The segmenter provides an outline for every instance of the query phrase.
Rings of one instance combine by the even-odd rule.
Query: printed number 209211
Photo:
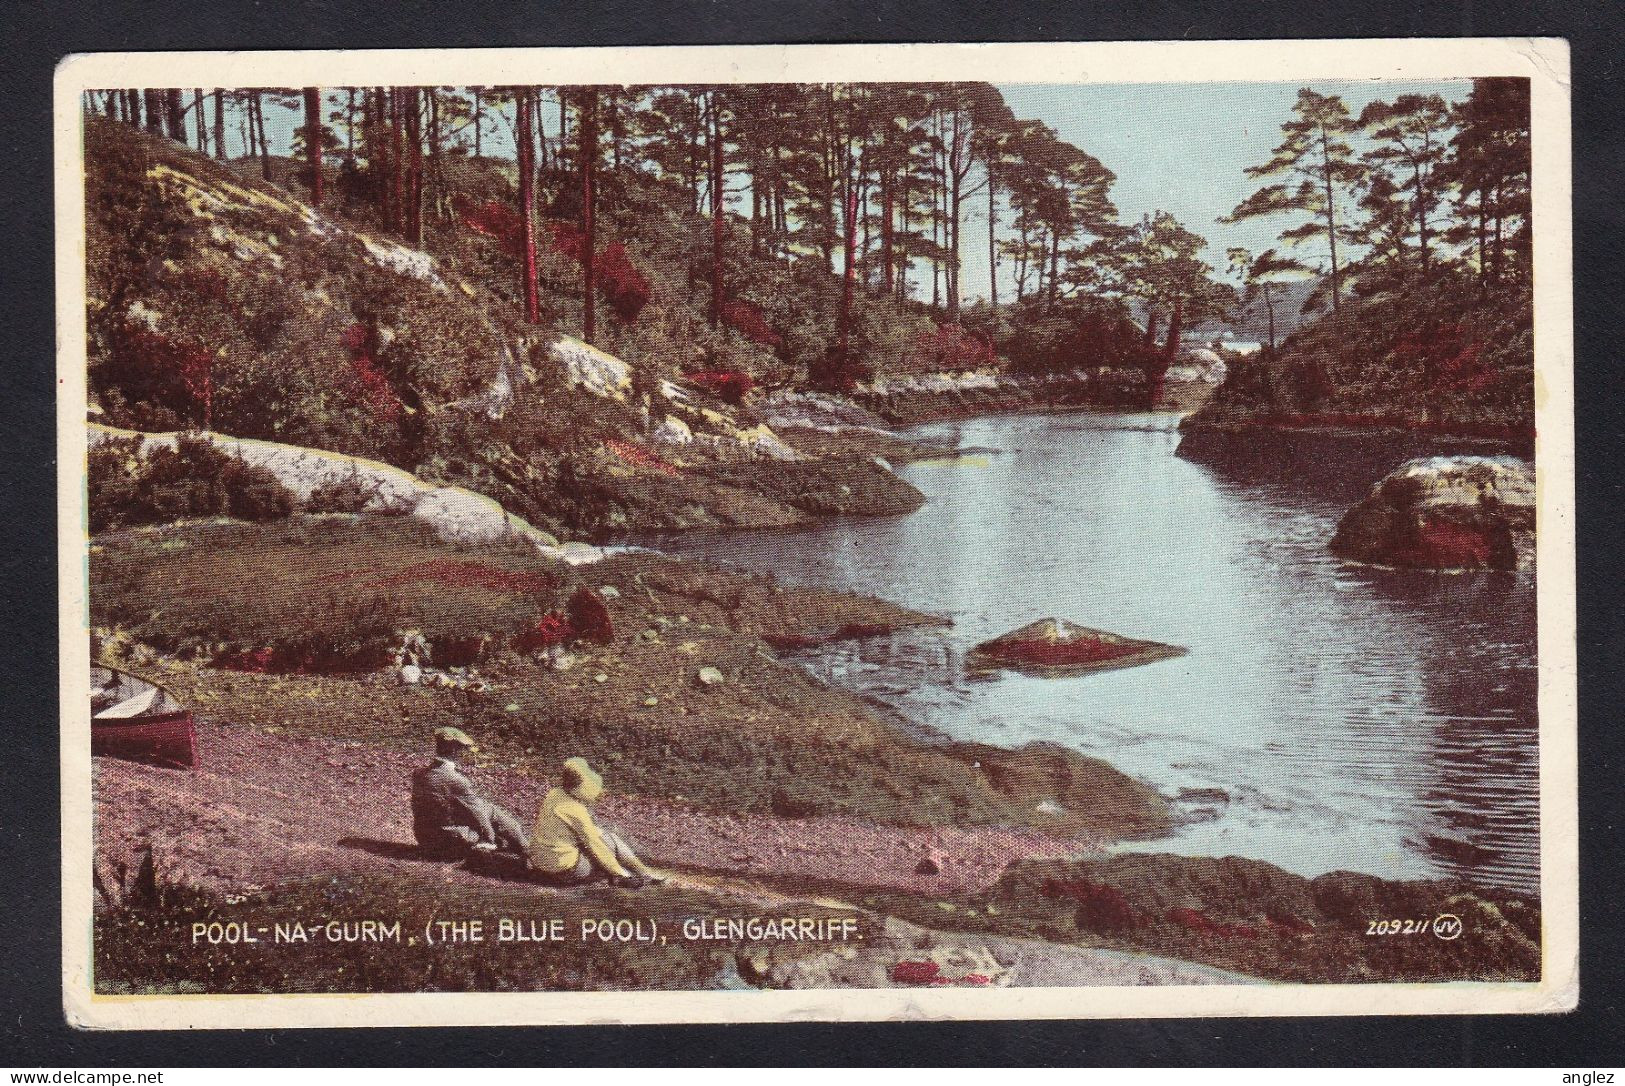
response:
[[[1432,921],[1431,919],[1385,919],[1369,921],[1366,936],[1380,936],[1426,934],[1431,931]]]

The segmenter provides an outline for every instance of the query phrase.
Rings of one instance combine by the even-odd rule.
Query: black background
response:
[[[46,7],[6,2],[0,31],[0,192],[0,418],[13,466],[5,473],[0,584],[5,668],[0,677],[0,1066],[108,1066],[665,1064],[1201,1064],[1625,1066],[1620,1016],[1620,890],[1617,839],[1622,688],[1619,566],[1621,463],[1621,178],[1620,67],[1625,50],[1618,3],[1394,2],[1365,0],[1335,4],[1145,0],[1119,6],[1010,0],[928,4],[878,0],[757,0],[753,2],[429,3],[395,0],[365,3],[69,3]],[[61,1013],[55,543],[53,240],[50,81],[55,63],[70,52],[189,49],[303,49],[808,42],[1137,40],[1405,36],[1558,36],[1571,41],[1573,79],[1581,788],[1582,995],[1577,1013],[1556,1016],[734,1026],[730,1027],[308,1030],[101,1034],[69,1030]]]

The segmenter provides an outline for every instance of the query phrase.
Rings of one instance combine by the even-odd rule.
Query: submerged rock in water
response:
[[[1156,642],[1131,639],[1105,631],[1084,627],[1062,619],[1046,618],[976,646],[967,658],[972,667],[1006,667],[1049,674],[1064,674],[1138,665],[1185,654],[1184,648]]]
[[[1408,568],[1466,570],[1513,570],[1533,566],[1536,492],[1533,465],[1509,456],[1447,456],[1410,460],[1378,483],[1367,497],[1345,514],[1330,544],[1333,554],[1354,560]]]

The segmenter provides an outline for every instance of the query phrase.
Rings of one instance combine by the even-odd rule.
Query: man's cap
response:
[[[438,744],[455,744],[463,746],[472,751],[478,751],[477,745],[468,735],[458,728],[448,726],[436,729],[433,736]]]

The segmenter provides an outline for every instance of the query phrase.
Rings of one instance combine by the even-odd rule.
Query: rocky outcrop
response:
[[[1259,860],[1232,856],[1217,858],[1149,853],[1126,853],[1103,858],[1019,861],[1006,870],[986,907],[1002,933],[1105,945],[1172,957],[1280,981],[1532,980],[1541,976],[1540,902],[1526,895],[1449,880],[1396,881],[1342,870],[1307,878]]]
[[[1137,665],[1184,654],[1186,650],[1177,646],[1127,638],[1105,631],[1084,627],[1062,619],[1046,618],[975,646],[966,661],[974,668],[1006,667],[1044,674],[1062,675]]]
[[[1531,568],[1534,562],[1536,495],[1533,464],[1508,456],[1449,456],[1410,460],[1378,483],[1368,496],[1344,515],[1330,544],[1334,554],[1353,560],[1396,567],[1447,570],[1510,570]]]
[[[573,564],[588,564],[602,559],[603,550],[580,543],[564,543],[506,511],[493,499],[465,488],[431,484],[402,469],[364,458],[275,442],[210,433],[196,435],[249,464],[267,471],[301,503],[308,503],[319,490],[341,486],[352,488],[358,496],[357,513],[409,516],[427,523],[445,541],[476,544],[518,539],[533,545],[544,554]],[[89,447],[120,439],[140,439],[142,452],[159,447],[174,447],[181,436],[177,433],[141,433],[90,423],[86,429]]]

